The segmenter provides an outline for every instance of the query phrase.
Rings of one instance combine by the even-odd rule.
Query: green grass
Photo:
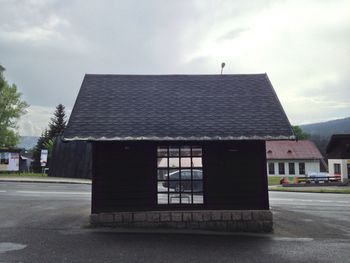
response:
[[[280,181],[281,177],[279,176],[268,176],[268,185],[279,185],[280,183]]]
[[[293,192],[299,192],[318,193],[335,193],[346,194],[350,194],[350,187],[345,186],[340,186],[331,188],[323,187],[289,187],[269,186],[269,191],[274,191]]]
[[[47,177],[47,174],[39,173],[15,173],[1,172],[0,175],[0,177],[36,177],[34,178],[41,177]]]

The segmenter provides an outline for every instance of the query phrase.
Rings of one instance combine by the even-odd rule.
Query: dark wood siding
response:
[[[64,142],[59,136],[55,140],[52,153],[51,160],[49,160],[49,176],[52,177],[82,178],[91,178],[92,147],[90,142],[82,141],[76,141]]]
[[[331,149],[328,151],[327,156],[328,159],[350,159],[350,136],[347,138],[337,138],[333,141]]]
[[[237,141],[235,142],[220,142],[213,144],[206,144],[204,152],[204,158],[203,162],[204,166],[205,190],[205,203],[208,209],[269,209],[268,201],[267,180],[266,168],[265,145],[264,141]]]
[[[93,164],[92,213],[100,212],[121,211],[187,209],[269,209],[267,183],[265,147],[265,141],[216,141],[214,142],[163,142],[159,143],[153,142],[102,142],[94,143],[93,150]],[[185,205],[157,205],[157,166],[156,153],[157,145],[201,145],[203,150],[204,196],[204,205],[189,206]]]
[[[156,151],[154,144],[142,142],[138,143],[112,143],[106,142],[104,143],[94,143],[93,152],[94,164],[93,162],[92,212],[122,211],[135,210],[142,210],[149,209],[155,204],[156,200]]]

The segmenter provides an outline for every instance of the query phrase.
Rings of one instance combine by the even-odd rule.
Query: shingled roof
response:
[[[273,139],[293,139],[294,135],[289,122],[266,74],[226,75],[95,75],[87,74],[84,79],[64,135],[64,140],[202,140]]]

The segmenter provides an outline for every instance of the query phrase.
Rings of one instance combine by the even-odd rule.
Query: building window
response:
[[[275,170],[274,163],[268,163],[269,174],[275,174]]]
[[[284,163],[278,163],[279,170],[279,174],[285,174],[285,167]]]
[[[289,163],[289,173],[290,175],[294,175],[295,173],[295,164],[293,163]]]
[[[334,174],[339,174],[340,176],[341,172],[341,168],[340,164],[334,164]]]
[[[305,172],[305,163],[299,163],[299,174],[303,174],[304,176]]]
[[[8,153],[2,152],[4,153],[0,153],[0,164],[3,164],[8,165],[9,163],[9,153]]]
[[[203,204],[203,176],[202,153],[202,148],[198,146],[183,146],[179,147],[175,146],[159,146],[157,150],[157,204]]]

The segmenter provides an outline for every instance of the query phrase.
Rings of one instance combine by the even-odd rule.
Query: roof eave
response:
[[[223,140],[221,141],[230,140],[265,140],[263,141],[270,140],[295,140],[295,135],[289,136],[281,135],[279,136],[201,136],[203,137],[197,136],[184,137],[180,136],[174,137],[168,136],[164,137],[154,136],[146,136],[134,137],[130,136],[124,137],[81,137],[76,136],[72,137],[64,137],[63,140],[66,141],[212,141]]]

